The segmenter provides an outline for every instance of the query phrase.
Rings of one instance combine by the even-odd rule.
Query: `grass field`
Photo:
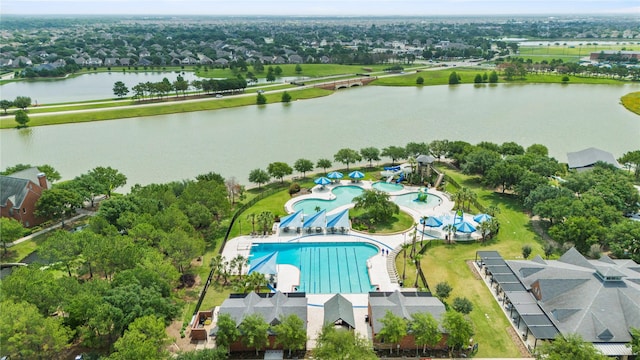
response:
[[[466,297],[473,303],[474,309],[469,316],[475,326],[474,340],[480,344],[477,357],[520,357],[520,353],[506,330],[510,325],[508,320],[482,281],[475,279],[466,262],[475,258],[476,250],[496,250],[506,259],[522,258],[521,251],[523,245],[530,245],[533,249],[531,257],[543,254],[541,238],[532,229],[529,218],[515,199],[485,188],[480,184],[478,178],[464,175],[456,171],[443,170],[461,185],[474,191],[478,196],[478,201],[484,205],[497,205],[501,212],[496,216],[501,225],[499,234],[493,239],[483,244],[478,242],[447,245],[438,240],[425,254],[421,263],[432,291],[437,283],[446,281],[454,288],[448,300],[449,304],[455,297]],[[415,277],[415,270],[408,270],[405,283],[413,284]],[[400,255],[396,260],[397,269],[401,269],[404,261]]]
[[[621,101],[624,107],[633,112],[639,115],[640,115],[640,92],[634,92],[621,97]]]
[[[253,72],[256,77],[261,78],[266,77],[268,67],[271,66],[274,68],[277,66],[281,68],[283,72],[278,76],[285,77],[321,77],[348,74],[382,71],[390,65],[351,65],[329,64],[300,64],[302,71],[298,73],[295,70],[296,64],[280,64],[278,65],[265,65],[263,73],[257,73],[249,66],[249,71]],[[210,69],[206,72],[202,69],[196,72],[197,76],[209,78],[231,78],[237,76],[229,69]],[[246,72],[240,74],[246,75]]]

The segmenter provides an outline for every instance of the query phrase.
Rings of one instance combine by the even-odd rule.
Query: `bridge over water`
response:
[[[358,86],[363,86],[377,79],[377,77],[363,77],[359,78],[341,80],[337,80],[332,82],[327,82],[314,86],[321,88],[329,90],[337,90],[343,88],[348,88]]]

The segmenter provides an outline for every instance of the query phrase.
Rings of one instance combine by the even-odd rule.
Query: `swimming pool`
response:
[[[374,189],[389,193],[398,191],[403,190],[404,186],[401,184],[382,182],[375,182],[372,186]]]
[[[413,192],[405,194],[392,197],[392,201],[393,201],[400,206],[402,206],[418,211],[423,211],[427,209],[433,208],[442,203],[442,199],[436,195],[430,193],[428,194],[426,202],[416,201],[418,197],[419,192]]]
[[[378,253],[378,248],[370,244],[353,242],[343,243],[259,243],[253,245],[250,255],[250,259],[258,259],[277,251],[276,263],[293,265],[300,270],[300,280],[298,291],[312,294],[335,293],[365,293],[375,290],[370,281],[367,269],[367,260]]]
[[[333,200],[313,199],[303,199],[293,204],[294,211],[302,210],[303,214],[313,214],[317,212],[316,208],[320,208],[320,210],[325,210],[329,212],[341,206],[352,203],[353,198],[362,194],[364,191],[360,186],[337,186],[331,190],[335,197]]]

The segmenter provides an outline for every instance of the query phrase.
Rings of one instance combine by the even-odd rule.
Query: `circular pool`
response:
[[[339,207],[352,203],[353,198],[360,195],[364,192],[363,188],[356,186],[336,186],[331,191],[336,198],[330,200],[320,199],[305,199],[295,202],[293,206],[294,211],[302,210],[303,214],[314,214],[320,209],[329,212]]]
[[[420,192],[412,192],[409,193],[392,197],[392,201],[393,201],[400,206],[403,206],[412,209],[416,211],[422,211],[436,207],[442,203],[442,199],[438,196],[431,193],[427,194],[426,201],[420,201],[419,198]]]

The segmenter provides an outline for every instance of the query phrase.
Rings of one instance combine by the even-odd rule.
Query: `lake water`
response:
[[[180,74],[185,80],[190,81],[201,79],[192,72],[131,72],[114,71],[108,72],[85,74],[78,76],[58,79],[36,80],[10,82],[0,86],[1,99],[13,100],[18,96],[29,96],[34,104],[47,104],[116,98],[113,92],[113,85],[118,81],[122,81],[130,91],[129,96],[131,96],[133,86],[146,82],[160,82],[166,77],[172,84]],[[306,79],[303,77],[284,77],[276,79],[276,83],[288,82],[294,80]],[[262,84],[266,83],[266,78],[260,78],[257,83]]]
[[[0,161],[2,169],[18,163],[52,164],[66,180],[98,166],[111,166],[123,172],[129,179],[125,192],[135,183],[146,184],[193,178],[199,174],[214,171],[226,177],[235,176],[241,183],[249,185],[247,178],[253,168],[265,169],[270,162],[283,161],[291,164],[300,157],[316,161],[320,158],[332,159],[339,149],[347,147],[357,150],[371,145],[380,149],[390,145],[403,146],[412,141],[429,142],[435,139],[463,140],[474,144],[484,140],[498,143],[514,141],[524,146],[539,143],[548,146],[551,155],[564,162],[568,152],[594,147],[609,151],[617,158],[625,152],[640,149],[640,117],[624,109],[619,103],[621,96],[632,91],[640,91],[639,84],[620,85],[536,84],[516,85],[499,84],[476,86],[472,85],[393,88],[373,86],[341,90],[330,96],[286,104],[280,103],[229,109],[87,123],[37,127],[22,130],[10,129],[0,130]]]

